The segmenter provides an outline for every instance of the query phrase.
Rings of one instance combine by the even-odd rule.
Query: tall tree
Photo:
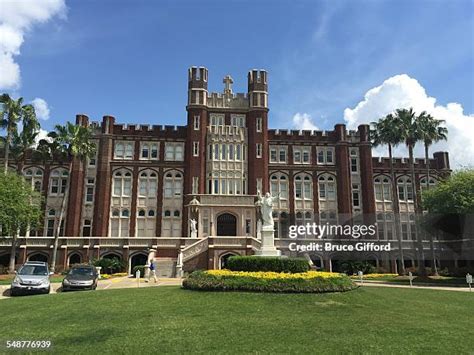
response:
[[[95,156],[96,147],[92,140],[92,131],[90,127],[86,127],[79,125],[75,125],[68,121],[65,126],[59,125],[55,125],[55,131],[50,133],[49,137],[53,139],[53,143],[49,146],[54,148],[53,155],[67,154],[69,161],[69,165],[68,169],[70,182],[73,162],[77,158],[82,165],[86,159]],[[51,264],[51,269],[55,269],[56,264],[58,243],[60,234],[61,226],[64,216],[70,188],[70,183],[68,183],[68,185],[63,196],[59,218],[54,235],[54,243],[53,254]]]
[[[14,135],[17,131],[18,124],[21,120],[25,113],[25,111],[30,111],[25,107],[30,105],[23,105],[23,97],[16,100],[12,99],[8,94],[5,93],[0,96],[0,128],[5,129],[6,131],[6,138],[4,144],[4,173],[6,174],[8,170],[9,156],[11,143]]]
[[[32,151],[36,144],[37,137],[39,133],[40,125],[35,113],[34,109],[32,105],[25,105],[23,113],[22,128],[21,132],[15,131],[13,135],[11,150],[11,153],[17,164],[17,169],[19,174],[21,174],[23,167],[25,163],[26,157],[28,151]]]
[[[392,149],[403,142],[403,139],[399,124],[396,119],[392,114],[389,114],[377,122],[372,122],[371,138],[373,146],[387,145],[389,156],[390,171],[393,207],[395,220],[395,235],[398,240],[399,250],[400,268],[399,272],[403,275],[406,273],[405,269],[403,249],[402,246],[402,237],[400,219],[397,185],[396,176],[393,163],[393,154]]]
[[[15,258],[17,245],[18,231],[32,225],[34,226],[39,220],[41,215],[40,200],[40,195],[35,191],[19,176],[15,173],[8,172],[5,174],[0,174],[0,225],[2,229],[2,234],[6,235],[11,237],[12,242],[10,255],[9,272],[13,272],[15,268]]]
[[[430,190],[430,172],[429,153],[429,149],[432,144],[442,140],[447,140],[448,129],[442,125],[446,122],[443,120],[438,120],[425,112],[423,112],[417,117],[418,123],[418,127],[420,138],[424,145],[426,172],[426,189]],[[429,233],[430,237],[430,246],[433,263],[434,274],[438,276],[438,270],[436,262],[436,256],[434,246],[434,237],[433,233]]]
[[[429,149],[431,145],[442,140],[447,140],[447,136],[448,132],[447,128],[442,125],[446,122],[443,120],[439,120],[434,118],[430,115],[423,111],[417,118],[418,122],[418,127],[420,139],[424,143],[425,156],[427,189],[429,189],[430,172],[429,155]]]

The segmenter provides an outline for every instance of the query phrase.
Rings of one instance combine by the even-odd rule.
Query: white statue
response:
[[[273,210],[273,203],[277,198],[278,200],[279,195],[275,196],[273,196],[269,193],[267,192],[263,198],[260,193],[258,194],[259,202],[259,203],[261,207],[261,214],[263,222],[263,228],[269,228],[269,227],[273,228],[274,226],[274,222],[272,214]]]
[[[190,220],[191,228],[191,238],[192,238],[196,239],[197,237],[197,229],[196,224],[197,226],[197,221],[194,219],[190,219],[189,222]]]
[[[263,221],[259,218],[257,221],[257,239],[261,239],[262,222]]]

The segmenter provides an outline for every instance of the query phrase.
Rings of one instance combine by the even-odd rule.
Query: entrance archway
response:
[[[33,253],[35,254],[31,254],[28,258],[28,262],[29,261],[43,262],[48,263],[48,256],[44,254],[40,253]]]
[[[237,256],[239,254],[231,253],[226,253],[220,257],[219,260],[219,268],[222,269],[226,269],[227,267],[227,263],[229,258],[233,256]]]
[[[225,213],[220,215],[217,218],[217,236],[236,236],[237,234],[237,217],[229,213]]]
[[[71,266],[76,264],[80,264],[81,262],[81,255],[77,253],[74,253],[69,256],[69,261],[68,265]]]
[[[129,274],[131,275],[133,274],[133,270],[135,266],[147,265],[148,263],[148,255],[143,253],[137,253],[130,257],[129,270]]]

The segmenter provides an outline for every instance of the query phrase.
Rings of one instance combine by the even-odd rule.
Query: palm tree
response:
[[[55,125],[55,131],[50,133],[48,136],[53,139],[53,145],[49,148],[53,147],[53,155],[55,155],[55,149],[59,153],[65,153],[69,158],[69,165],[68,170],[70,181],[71,176],[73,161],[76,160],[82,165],[87,158],[92,158],[95,154],[96,148],[95,144],[91,141],[92,135],[92,131],[90,127],[86,127],[79,125],[75,125],[68,121],[65,126],[59,125]],[[58,243],[60,234],[61,226],[63,220],[69,193],[70,183],[68,185],[63,196],[59,218],[54,235],[54,243],[53,254],[51,264],[51,269],[54,270],[56,265]]]
[[[425,156],[427,189],[429,189],[430,172],[429,157],[429,147],[433,144],[442,140],[447,140],[448,131],[446,127],[442,126],[445,122],[444,120],[438,120],[434,118],[430,115],[423,111],[418,117],[418,123],[420,139],[424,144]]]
[[[0,96],[1,111],[0,109],[0,128],[5,129],[6,131],[6,136],[4,144],[4,173],[6,174],[8,168],[8,164],[10,151],[10,147],[14,134],[16,133],[18,124],[21,120],[25,113],[26,106],[32,106],[30,105],[23,105],[23,97],[16,100],[12,99],[8,94],[5,93]]]
[[[398,198],[397,183],[393,163],[393,156],[392,149],[402,142],[403,140],[400,130],[400,127],[396,119],[392,114],[388,114],[386,117],[382,118],[377,122],[372,122],[371,138],[373,146],[386,145],[388,146],[392,195],[394,215],[395,217],[395,235],[398,240],[399,248],[400,268],[399,272],[404,275],[406,271],[405,270],[404,257],[402,245],[402,237],[400,220]]]
[[[17,170],[20,175],[26,160],[26,155],[28,151],[32,151],[36,144],[36,140],[39,133],[40,126],[39,122],[36,117],[34,109],[32,105],[25,105],[24,110],[22,126],[22,130],[19,134],[16,130],[13,135],[11,150],[10,152],[14,157],[17,163]]]
[[[430,189],[430,175],[429,152],[429,148],[432,144],[442,140],[447,140],[447,135],[448,131],[446,127],[440,126],[446,122],[443,120],[438,120],[434,118],[430,115],[423,111],[418,117],[418,125],[420,137],[421,141],[424,143],[425,157],[426,173],[426,189]],[[438,275],[438,271],[436,263],[436,257],[434,247],[434,240],[433,232],[430,233],[430,246],[433,263],[434,275]]]

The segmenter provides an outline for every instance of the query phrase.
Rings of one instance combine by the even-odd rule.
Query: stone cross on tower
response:
[[[232,88],[233,80],[230,75],[226,75],[223,80],[223,82],[225,85],[224,90],[224,94],[228,94],[226,95],[232,94]]]

